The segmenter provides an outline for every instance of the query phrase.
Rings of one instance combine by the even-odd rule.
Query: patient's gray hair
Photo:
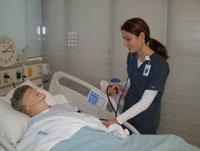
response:
[[[11,103],[12,107],[18,111],[25,113],[26,113],[26,111],[22,104],[22,102],[21,102],[23,97],[25,93],[28,89],[33,88],[27,85],[22,85],[24,86],[19,87],[15,90],[13,95],[11,99]]]

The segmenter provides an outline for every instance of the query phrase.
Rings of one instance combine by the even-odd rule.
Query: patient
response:
[[[19,87],[15,90],[13,95],[11,99],[11,104],[13,108],[17,110],[26,114],[32,118],[27,122],[28,129],[21,142],[19,145],[18,150],[23,150],[24,146],[28,146],[34,150],[36,144],[30,144],[32,137],[35,139],[35,134],[41,143],[42,142],[39,146],[43,146],[43,150],[49,149],[50,145],[54,145],[60,141],[68,139],[82,128],[85,127],[89,127],[93,129],[99,130],[103,132],[109,132],[110,134],[114,134],[115,130],[108,131],[110,130],[105,127],[99,119],[91,115],[83,113],[78,113],[76,108],[67,103],[65,104],[57,104],[49,107],[45,100],[45,95],[39,92],[28,85],[23,86]],[[47,136],[52,141],[45,140],[47,138],[41,136]],[[26,144],[28,139],[29,140],[29,144]],[[116,135],[119,135],[117,131]],[[45,146],[44,140],[46,144]]]
[[[45,99],[46,96],[43,94],[39,92],[31,87],[27,85],[25,85],[16,89],[14,93],[12,98],[11,99],[11,104],[13,108],[30,116],[31,117],[40,113],[49,108],[49,107],[46,102]]]
[[[11,99],[11,104],[13,108],[30,116],[31,117],[40,113],[49,108],[45,100],[45,95],[39,92],[35,89],[27,85],[25,85],[16,89],[12,98]]]
[[[68,104],[62,104],[58,105],[50,106],[45,102],[45,95],[41,93],[29,86],[25,85],[16,89],[11,100],[11,104],[13,108],[30,116],[30,120],[28,123],[28,127],[26,132],[19,143],[17,145],[15,150],[24,151],[39,151],[43,150],[60,151],[74,150],[79,151],[84,151],[93,150],[98,151],[102,150],[106,151],[115,150],[126,151],[135,150],[146,151],[150,148],[155,151],[166,150],[175,150],[180,151],[184,150],[193,151],[199,150],[197,148],[191,145],[187,144],[184,140],[179,137],[172,135],[146,135],[133,135],[124,139],[119,138],[119,133],[114,133],[114,131],[109,131],[109,129],[103,125],[101,121],[95,117],[87,114],[75,112],[77,110]],[[101,147],[104,146],[104,149]]]

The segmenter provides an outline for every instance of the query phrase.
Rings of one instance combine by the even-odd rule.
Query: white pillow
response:
[[[11,104],[10,100],[14,93],[15,89],[12,89],[6,96],[2,97],[0,97],[0,135],[10,142],[15,145],[17,143],[24,133],[24,131],[26,130],[27,124],[27,120],[31,117],[29,117],[26,115],[13,109],[10,105]],[[55,97],[53,96],[47,91],[39,87],[33,83],[29,80],[23,83],[16,87],[19,87],[23,85],[28,85],[36,89],[40,92],[46,95],[46,99],[45,99],[48,105],[53,105],[57,104],[68,103],[68,102],[63,95],[56,95]]]
[[[28,85],[32,87],[33,88],[34,88],[41,93],[45,94],[46,96],[45,102],[46,101],[48,105],[53,105],[57,104],[56,100],[54,99],[53,95],[52,95],[47,91],[39,87],[35,84],[33,83],[29,80],[26,81],[18,86],[17,87],[23,86],[24,85]],[[9,104],[11,103],[10,100],[13,95],[14,92],[16,88],[14,89],[13,89],[5,96],[4,97],[5,101],[9,103]]]
[[[65,104],[65,103],[69,104],[69,101],[63,96],[65,95],[60,94],[55,95],[53,96],[56,102],[56,104]]]
[[[28,116],[15,110],[6,102],[5,102],[3,97],[0,97],[0,135],[2,136],[8,141],[14,145],[17,143],[24,133],[26,129],[27,125],[27,121],[29,118]]]

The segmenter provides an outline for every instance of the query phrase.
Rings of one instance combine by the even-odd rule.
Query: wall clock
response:
[[[12,65],[16,63],[17,63],[16,45],[15,45],[14,41],[13,41],[9,38],[5,36],[0,36],[0,66],[5,67],[11,66]]]

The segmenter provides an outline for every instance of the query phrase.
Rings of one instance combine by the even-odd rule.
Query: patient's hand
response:
[[[106,127],[108,127],[113,124],[119,124],[119,123],[115,117],[114,119],[106,120],[108,121],[102,120],[102,122]]]

